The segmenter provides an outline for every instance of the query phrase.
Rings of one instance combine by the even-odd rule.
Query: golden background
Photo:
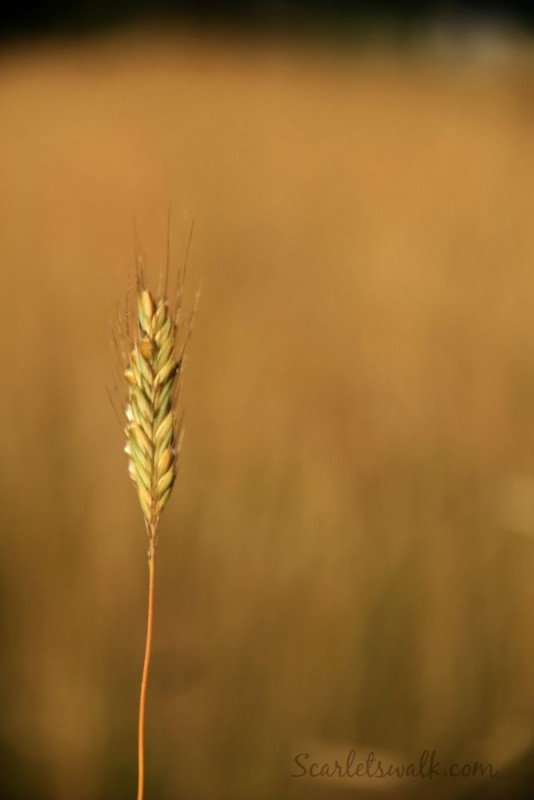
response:
[[[401,50],[136,30],[94,39],[5,48],[0,58],[0,257],[3,336],[1,389],[0,736],[3,797],[89,800],[135,796],[137,703],[146,625],[146,544],[141,511],[127,476],[122,434],[105,391],[114,379],[108,327],[125,295],[134,260],[132,221],[135,216],[154,284],[165,262],[168,208],[171,203],[171,270],[179,270],[187,232],[184,210],[196,223],[188,263],[189,296],[203,286],[185,377],[186,432],[178,482],[162,520],[157,568],[155,635],[147,714],[147,799],[234,800],[349,797],[455,797],[475,782],[345,781],[291,778],[298,752],[330,763],[354,749],[364,758],[371,749],[398,764],[436,748],[441,761],[489,762],[504,775],[532,744],[534,706],[532,626],[534,598],[534,57],[527,47],[508,59],[438,56],[425,48]]]

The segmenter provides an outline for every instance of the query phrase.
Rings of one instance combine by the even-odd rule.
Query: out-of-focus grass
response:
[[[187,208],[197,222],[190,259],[191,289],[202,279],[203,291],[186,377],[187,428],[179,484],[161,527],[154,650],[147,721],[148,797],[209,800],[325,796],[338,784],[290,779],[299,751],[321,758],[374,749],[404,760],[436,747],[444,760],[485,759],[501,769],[530,743],[534,708],[532,635],[534,539],[534,281],[532,65],[451,67],[418,57],[392,57],[167,36],[133,36],[5,53],[0,64],[0,249],[3,337],[0,459],[2,779],[4,796],[88,800],[132,795],[135,782],[136,713],[145,621],[146,568],[143,524],[121,451],[122,437],[104,390],[112,374],[107,332],[115,300],[123,298],[133,257],[132,219],[135,214],[153,275],[165,259],[167,203],[173,202],[174,265],[185,237],[180,209]],[[449,782],[449,798],[465,786]]]

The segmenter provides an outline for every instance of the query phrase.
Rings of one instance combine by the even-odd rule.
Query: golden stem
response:
[[[137,800],[143,800],[144,792],[144,731],[145,709],[146,693],[150,660],[152,638],[153,618],[154,583],[155,549],[153,539],[150,538],[148,558],[149,577],[148,600],[148,611],[146,641],[145,653],[143,670],[140,693],[138,737],[138,787]]]

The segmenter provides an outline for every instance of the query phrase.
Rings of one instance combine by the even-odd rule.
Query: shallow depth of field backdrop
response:
[[[375,752],[399,765],[435,748],[442,763],[488,761],[505,776],[532,746],[534,707],[532,628],[534,539],[534,51],[530,41],[477,40],[391,47],[357,45],[139,28],[126,32],[5,47],[0,58],[0,249],[2,338],[0,500],[0,745],[2,797],[41,800],[131,798],[135,792],[137,702],[145,635],[146,550],[142,516],[127,476],[122,434],[105,391],[114,380],[107,328],[125,294],[133,260],[133,216],[154,278],[165,261],[168,204],[172,204],[171,269],[179,268],[186,232],[184,210],[196,221],[189,261],[190,295],[203,284],[185,382],[186,430],[179,480],[161,524],[153,658],[147,709],[147,800],[237,800],[350,797],[454,797],[477,788],[470,780],[295,779],[295,755],[306,751],[319,763]]]

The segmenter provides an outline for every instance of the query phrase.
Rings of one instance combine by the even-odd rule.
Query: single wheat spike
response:
[[[194,310],[190,317],[186,333],[178,350],[179,324],[185,274],[185,266],[179,279],[172,307],[167,296],[168,261],[162,297],[156,297],[146,288],[143,271],[140,265],[137,277],[136,316],[135,328],[130,336],[130,311],[126,311],[126,330],[119,322],[119,341],[125,346],[116,348],[123,359],[127,393],[125,412],[126,453],[128,457],[128,471],[135,486],[143,513],[148,537],[148,559],[149,577],[147,630],[144,662],[140,693],[138,737],[138,800],[142,800],[144,795],[144,727],[146,692],[152,641],[155,558],[160,517],[170,495],[176,477],[181,435],[178,413],[182,367],[186,346],[191,333]]]
[[[177,443],[176,439],[177,423],[175,407],[175,391],[178,384],[181,360],[175,358],[176,324],[170,312],[168,301],[164,298],[155,300],[147,288],[139,287],[137,298],[137,330],[135,340],[129,354],[129,364],[125,371],[128,390],[126,409],[126,450],[130,477],[135,485],[145,520],[149,541],[149,550],[155,547],[160,515],[169,498],[176,476]]]

